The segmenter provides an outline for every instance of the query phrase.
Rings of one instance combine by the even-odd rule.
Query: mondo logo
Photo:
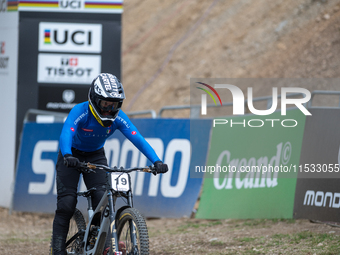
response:
[[[101,49],[102,41],[101,43],[102,33],[102,24],[90,24],[68,23],[39,22],[39,51],[62,52],[76,52],[97,53],[101,53],[102,47]]]

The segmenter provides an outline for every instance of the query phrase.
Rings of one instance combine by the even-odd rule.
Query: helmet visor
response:
[[[97,105],[101,110],[105,111],[109,112],[107,111],[112,111],[116,110],[121,107],[118,105],[122,104],[119,102],[115,102],[103,100],[98,99],[100,100],[97,101]]]

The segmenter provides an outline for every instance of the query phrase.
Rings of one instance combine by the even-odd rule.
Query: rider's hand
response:
[[[159,174],[160,173],[164,173],[168,172],[168,165],[163,163],[162,161],[156,161],[154,164],[156,172]]]
[[[65,154],[64,159],[64,164],[68,167],[75,167],[79,166],[80,162],[78,158],[74,157],[70,154]]]

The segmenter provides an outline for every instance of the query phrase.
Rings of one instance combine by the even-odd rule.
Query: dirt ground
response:
[[[305,220],[284,220],[280,219],[264,220],[203,220],[183,218],[184,219],[147,219],[150,241],[150,254],[299,254],[339,254],[340,228],[324,224],[318,224]],[[0,208],[0,255],[14,254],[19,255],[39,255],[48,254],[53,215],[49,214],[14,212],[10,215],[8,209]]]

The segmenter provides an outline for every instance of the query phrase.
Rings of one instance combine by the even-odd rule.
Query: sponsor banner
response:
[[[14,182],[15,160],[15,134],[17,127],[15,117],[17,110],[17,78],[18,69],[17,65],[18,61],[18,24],[19,22],[18,13],[10,13],[4,12],[0,14],[0,81],[1,91],[4,96],[0,99],[0,106],[2,110],[1,116],[3,121],[0,127],[0,139],[1,143],[0,148],[0,154],[3,160],[0,172],[1,176],[0,181],[0,194],[7,194],[0,196],[0,206],[9,208],[11,199],[13,180]]]
[[[18,90],[16,102],[21,102],[16,117],[17,126],[16,141],[17,152],[19,148],[19,138],[23,128],[23,120],[28,109],[41,109],[46,110],[46,106],[50,101],[49,110],[65,112],[70,106],[65,100],[60,101],[60,91],[57,98],[50,94],[45,99],[39,96],[45,96],[45,87],[62,88],[73,90],[77,87],[88,91],[89,86],[94,78],[101,72],[110,72],[120,78],[121,72],[121,15],[80,13],[60,12],[55,13],[43,12],[21,12],[10,13],[19,15],[20,24],[15,27],[19,28],[19,43],[18,70],[16,74],[18,78],[17,86]],[[85,96],[82,101],[87,100]],[[75,99],[75,103],[79,102]]]
[[[298,179],[297,184],[294,205],[294,218],[299,219],[299,218],[315,220],[326,221],[340,222],[339,214],[340,202],[340,179],[313,179],[310,178],[306,179]]]
[[[89,13],[117,13],[119,14],[123,12],[123,0],[34,0],[36,1],[28,0],[19,0],[16,5],[19,5],[19,11],[40,12],[66,12]]]
[[[140,172],[132,174],[132,185],[134,196],[134,206],[142,212],[146,217],[177,217],[190,216],[201,187],[202,179],[189,177],[189,170],[190,164],[205,164],[204,159],[191,153],[191,147],[196,146],[208,147],[208,138],[191,143],[189,139],[190,120],[173,120],[140,119],[132,121],[155,150],[161,159],[169,165],[169,170],[167,174],[155,176]],[[55,167],[62,124],[47,124],[25,123],[18,165],[13,201],[13,209],[19,211],[54,212],[56,201]],[[120,132],[116,132],[111,139],[107,140],[105,150],[110,166],[122,166],[129,167],[150,165],[151,163]],[[196,123],[202,127],[202,133],[209,133],[212,121],[200,120]],[[85,199],[81,201],[80,206],[86,208]],[[84,184],[80,183],[80,190],[85,190]]]
[[[255,127],[254,115],[232,117],[234,126],[218,125],[212,127],[212,135],[207,165],[195,166],[195,172],[201,171],[205,173],[203,188],[200,203],[196,217],[210,219],[237,218],[292,218],[296,180],[297,174],[296,167],[299,163],[303,132],[305,123],[305,115],[297,109],[287,111],[286,119],[294,119],[298,124],[293,127],[284,127],[279,122],[282,117],[278,111],[268,116],[256,116],[257,123],[270,119],[275,119],[279,125],[272,124]],[[252,125],[244,125],[250,121]]]
[[[102,49],[102,24],[95,24],[73,23],[49,22],[39,22],[39,51],[58,52],[71,52],[94,53],[101,53]]]
[[[62,87],[40,86],[39,89],[39,109],[62,112],[69,112],[76,104],[84,101],[84,98],[87,98],[88,94],[88,86],[71,88],[69,87]]]
[[[339,175],[340,153],[339,149],[340,145],[340,119],[337,117],[340,113],[340,109],[315,109],[311,108],[312,117],[307,117],[306,122],[306,126],[304,134],[300,164],[301,167],[298,176],[294,205],[294,218],[303,218],[317,220],[340,222],[339,214],[340,202],[340,179]]]
[[[101,71],[101,56],[91,55],[81,55],[73,54],[67,55],[63,54],[63,55],[54,54],[40,53],[38,56],[38,83],[56,83],[79,84],[84,84],[89,85],[92,81],[95,76]]]

